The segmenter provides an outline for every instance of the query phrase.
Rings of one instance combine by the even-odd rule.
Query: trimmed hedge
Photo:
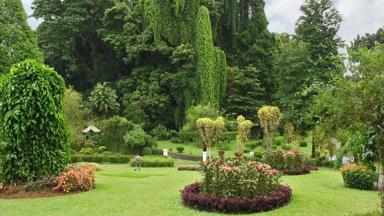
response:
[[[126,155],[81,155],[77,154],[71,156],[70,159],[72,163],[85,162],[104,163],[128,163],[130,160],[130,156]]]
[[[142,157],[141,160],[141,166],[144,167],[173,167],[174,165],[174,161],[172,158],[163,156],[151,156],[147,157]],[[135,167],[135,160],[132,160],[130,163],[131,167]]]
[[[187,206],[199,210],[214,212],[235,213],[252,213],[269,211],[285,205],[290,201],[292,195],[292,191],[288,186],[283,186],[275,193],[265,196],[261,196],[250,199],[246,198],[230,198],[214,197],[202,194],[201,191],[201,186],[198,182],[185,187],[181,192],[182,202]]]
[[[200,167],[178,167],[178,171],[201,171]]]

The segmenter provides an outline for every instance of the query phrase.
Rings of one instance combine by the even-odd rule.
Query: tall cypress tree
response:
[[[37,46],[36,38],[33,32],[27,23],[27,17],[20,0],[0,0],[0,73],[7,72],[12,64],[22,61],[26,59],[33,59],[37,60],[42,61],[42,55],[39,50]]]
[[[224,52],[220,50],[214,46],[209,11],[207,8],[202,6],[199,11],[196,21],[196,38],[195,47],[197,59],[197,63],[196,67],[199,86],[200,91],[199,96],[198,103],[206,105],[209,104],[218,108],[220,105],[224,93],[226,78],[226,63],[225,56]]]

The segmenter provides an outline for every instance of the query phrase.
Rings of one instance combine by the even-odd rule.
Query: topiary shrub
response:
[[[378,173],[370,169],[369,168],[369,167],[365,165],[349,164],[350,165],[343,166],[340,170],[342,174],[345,185],[348,187],[365,190],[369,190],[374,188],[374,183],[378,181],[379,177]]]
[[[272,132],[277,129],[279,125],[282,118],[282,113],[281,113],[279,108],[278,107],[270,106],[264,106],[258,110],[258,116],[260,120],[260,126],[263,128],[265,145],[268,150],[271,150],[273,145],[273,141]]]
[[[178,147],[175,149],[179,152],[177,153],[182,153],[184,151],[184,147]]]
[[[63,102],[64,93],[66,89],[63,78],[60,76],[51,68],[32,60],[26,60],[12,67],[10,73],[4,75],[1,80],[0,85],[0,137],[1,141],[0,148],[1,157],[2,177],[5,182],[26,181],[32,181],[44,177],[50,177],[55,176],[61,172],[67,165],[69,157],[68,153],[69,149],[68,134],[64,119]]]

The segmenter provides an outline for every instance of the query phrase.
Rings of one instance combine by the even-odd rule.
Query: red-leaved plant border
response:
[[[196,209],[206,211],[211,211],[229,213],[252,213],[269,211],[285,205],[290,201],[292,195],[292,191],[290,187],[286,186],[281,186],[279,190],[273,194],[262,196],[256,197],[251,199],[247,198],[233,198],[215,197],[207,195],[201,194],[201,186],[198,182],[185,187],[181,192],[182,202],[187,206]]]
[[[302,169],[290,170],[282,170],[282,172],[286,175],[300,175],[309,174],[311,171],[311,169],[307,167],[306,167]]]

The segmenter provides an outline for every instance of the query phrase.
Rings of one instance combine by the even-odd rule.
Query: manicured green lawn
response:
[[[149,216],[154,215],[174,216],[185,215],[218,215],[220,214],[200,212],[185,207],[181,204],[179,192],[184,186],[200,179],[201,175],[197,172],[186,172],[176,171],[176,168],[146,168],[139,172],[135,172],[127,165],[102,165],[101,170],[97,172],[97,187],[94,191],[78,194],[59,197],[19,200],[0,200],[0,215],[9,216],[54,216],[77,216],[88,215],[92,216],[141,215]],[[328,169],[323,169],[311,174],[303,176],[283,177],[284,183],[291,185],[294,194],[291,203],[287,206],[274,211],[255,215],[265,216],[274,215],[332,215],[332,216],[371,212],[377,209],[379,202],[378,192],[353,190],[344,188],[340,174],[336,171]]]
[[[178,153],[177,152],[176,148],[180,146],[180,147],[184,147],[184,150],[182,154],[189,155],[198,156],[202,156],[202,151],[201,147],[194,143],[186,143],[188,144],[182,143],[173,143],[169,141],[159,141],[157,142],[159,150],[160,149],[172,149],[172,152]],[[225,151],[225,155],[228,156],[234,156],[236,146],[237,145],[233,142],[230,149]],[[300,150],[304,153],[308,155],[312,154],[311,153],[311,144],[309,143],[310,144],[306,147],[301,147]],[[213,153],[214,156],[218,156],[218,148],[214,148]]]

